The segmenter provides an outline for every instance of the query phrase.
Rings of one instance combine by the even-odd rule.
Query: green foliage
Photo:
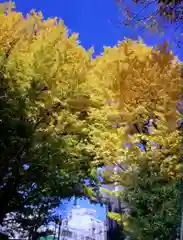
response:
[[[136,186],[128,189],[124,191],[124,195],[123,199],[130,207],[131,212],[130,217],[126,218],[127,223],[126,230],[132,233],[131,234],[132,239],[174,239],[178,236],[179,232],[180,214],[180,185],[178,181],[167,181],[159,176],[159,171],[152,170],[150,171],[146,168],[146,172],[140,171],[138,177],[136,180]]]

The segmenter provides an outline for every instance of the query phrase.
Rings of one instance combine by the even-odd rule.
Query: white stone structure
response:
[[[60,240],[106,240],[106,231],[105,227],[104,222],[101,221],[95,218],[95,210],[83,208],[81,208],[77,206],[70,211],[68,218],[64,220],[61,227],[60,236]]]

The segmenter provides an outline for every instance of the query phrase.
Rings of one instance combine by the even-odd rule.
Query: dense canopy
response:
[[[124,221],[124,230],[131,234],[132,239],[156,239],[165,239],[169,236],[175,237],[177,231],[179,204],[177,199],[180,176],[181,142],[180,130],[182,122],[180,106],[181,88],[180,62],[168,49],[167,43],[156,48],[146,46],[141,40],[137,41],[126,39],[113,47],[105,47],[103,54],[92,59],[92,50],[87,51],[78,43],[77,34],[69,35],[63,21],[56,19],[44,19],[41,13],[31,12],[25,17],[20,13],[15,11],[10,4],[1,5],[0,20],[0,171],[0,224],[3,224],[7,214],[13,212],[21,226],[34,236],[41,223],[45,224],[50,216],[50,211],[61,203],[64,198],[85,196],[96,202],[101,200],[99,191],[100,185],[96,174],[98,167],[111,165],[121,167],[125,165],[127,169],[116,174],[108,174],[104,171],[103,179],[105,183],[122,185],[126,189],[118,193],[122,202],[126,203],[131,213],[116,214],[109,212],[110,216],[119,222]],[[28,216],[32,216],[31,224]]]
[[[180,72],[181,64],[175,56],[168,49],[166,42],[157,48],[147,47],[142,41],[136,42],[130,40],[126,40],[111,48],[106,48],[102,56],[96,58],[93,62],[94,67],[91,74],[92,79],[98,87],[96,93],[103,100],[103,107],[98,114],[105,117],[106,122],[102,124],[103,134],[99,134],[95,133],[95,138],[100,144],[101,152],[109,154],[105,164],[111,164],[118,166],[123,170],[123,165],[128,166],[128,169],[117,174],[104,174],[106,183],[121,185],[127,187],[124,191],[120,193],[122,202],[125,202],[130,210],[132,215],[123,213],[122,216],[114,214],[110,215],[116,220],[123,219],[126,231],[131,232],[133,239],[155,239],[158,235],[158,239],[166,239],[171,236],[174,238],[177,233],[177,227],[180,221],[179,214],[180,213],[179,190],[181,155],[181,143],[182,139],[180,130],[182,119],[179,105],[180,101],[181,87],[181,76]]]

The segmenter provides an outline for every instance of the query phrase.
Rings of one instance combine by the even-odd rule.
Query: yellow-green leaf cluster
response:
[[[176,152],[176,164],[178,164],[180,155],[179,147],[181,139],[179,130],[177,128],[177,121],[180,120],[180,114],[176,108],[180,93],[181,86],[180,75],[180,71],[181,64],[173,54],[168,49],[166,42],[164,45],[154,49],[145,45],[141,42],[129,40],[128,39],[111,48],[107,47],[102,55],[93,60],[93,67],[88,76],[93,87],[92,98],[97,99],[104,105],[100,109],[100,113],[93,110],[92,114],[101,115],[102,122],[100,128],[103,129],[103,134],[97,139],[95,134],[96,141],[100,142],[101,151],[111,152],[111,159],[118,158],[122,155],[132,162],[136,163],[136,158],[142,155],[141,151],[135,146],[125,153],[124,145],[127,143],[138,143],[140,139],[144,138],[148,144],[154,141],[161,144],[162,148],[170,152]],[[144,134],[145,123],[152,121],[158,125],[157,129],[152,125],[151,130],[153,135]],[[160,155],[164,150],[156,150]],[[151,149],[150,152],[152,153],[155,151]],[[177,177],[178,172],[174,173]]]
[[[176,200],[177,193],[177,184],[180,178],[181,140],[181,133],[177,123],[181,120],[181,115],[177,107],[181,93],[181,79],[180,72],[181,64],[175,56],[169,51],[166,43],[156,48],[149,47],[141,42],[126,39],[113,48],[106,47],[103,54],[92,61],[93,67],[88,76],[93,87],[92,98],[97,99],[101,102],[100,112],[93,109],[91,113],[94,119],[98,115],[103,122],[97,121],[97,126],[93,131],[94,138],[98,145],[98,151],[107,154],[106,164],[118,165],[120,163],[128,166],[128,169],[116,175],[112,174],[108,177],[107,182],[111,183],[117,181],[127,188],[125,191],[128,197],[128,207],[132,209],[136,207],[136,216],[131,218],[128,215],[124,220],[130,224],[124,229],[136,233],[141,231],[140,239],[144,239],[148,229],[150,232],[150,227],[149,223],[152,218],[151,235],[157,231],[161,232],[161,239],[165,239],[167,234],[171,234],[167,226],[174,228],[179,218],[177,214],[179,207]],[[166,211],[160,211],[162,204],[161,200],[165,200],[168,193],[172,192],[172,186],[176,186],[173,193],[173,198],[171,202],[168,198],[164,204],[168,206]],[[167,217],[174,204],[175,206],[171,220]],[[165,188],[161,199],[160,192],[161,186],[163,187],[166,182]],[[150,207],[146,212],[144,204],[151,203]],[[115,214],[110,215],[114,220],[118,219]],[[162,222],[164,213],[167,218],[166,221]],[[99,129],[102,129],[102,134],[95,134],[100,132]],[[126,200],[122,193],[122,201]],[[154,203],[150,202],[153,197]],[[153,208],[153,212],[149,209]]]
[[[101,107],[99,103],[91,98],[92,89],[88,83],[88,72],[92,69],[91,50],[87,51],[80,45],[76,34],[69,35],[66,27],[62,21],[57,19],[44,19],[41,12],[32,11],[25,17],[20,13],[15,11],[10,4],[3,4],[0,16],[0,127],[1,131],[0,140],[0,165],[2,166],[0,180],[2,187],[0,195],[0,201],[5,203],[0,210],[0,223],[2,223],[5,214],[18,208],[23,208],[25,202],[29,205],[36,194],[40,195],[44,192],[45,198],[50,196],[57,197],[58,203],[61,198],[84,195],[90,197],[93,193],[93,187],[97,187],[93,169],[97,167],[103,156],[97,150],[92,133],[94,122],[90,120],[90,110]],[[87,177],[92,181],[92,188],[84,186]],[[10,196],[6,194],[9,190],[13,192]],[[29,200],[23,199],[25,194]],[[40,190],[34,190],[37,186]],[[7,199],[3,200],[5,194]]]

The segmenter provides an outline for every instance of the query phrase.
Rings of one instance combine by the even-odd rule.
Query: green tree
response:
[[[128,224],[127,228],[131,233],[131,239],[148,239],[146,240],[155,239],[167,239],[171,240],[175,239],[179,237],[180,227],[180,183],[177,181],[168,181],[163,178],[160,174],[160,169],[149,169],[148,166],[144,166],[144,170],[142,166],[136,180],[136,184],[130,187],[124,191],[123,199],[131,208],[130,218],[128,216]]]

